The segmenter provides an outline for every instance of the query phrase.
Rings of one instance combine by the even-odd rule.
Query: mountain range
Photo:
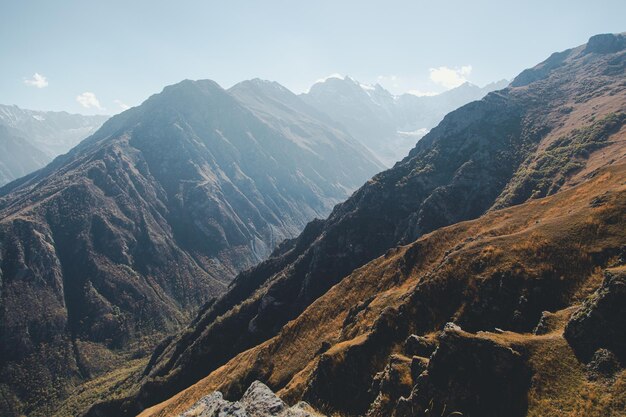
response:
[[[316,111],[280,85],[256,80],[244,82],[227,91],[212,81],[186,81],[167,87],[138,106],[109,119],[97,132],[45,167],[0,188],[0,377],[0,415],[48,413],[40,398],[47,397],[47,405],[68,395],[75,385],[143,354],[160,338],[187,324],[201,305],[224,292],[236,274],[266,258],[279,243],[298,234],[309,220],[326,217],[332,208],[382,167],[373,155],[348,134],[323,121]]]
[[[110,398],[91,407],[86,416],[165,416],[182,414],[209,393],[219,390],[227,400],[240,398],[254,380],[263,381],[290,404],[302,400],[328,415],[407,416],[423,415],[514,416],[608,415],[619,415],[624,410],[626,339],[623,331],[626,224],[626,83],[626,35],[594,35],[587,44],[561,52],[518,75],[508,87],[450,113],[392,168],[376,175],[324,219],[311,222],[297,238],[283,242],[266,261],[238,275],[224,295],[207,305],[184,331],[161,342],[146,365],[110,383],[115,388],[99,387],[97,396]]]
[[[364,85],[348,77],[333,78],[314,84],[308,93],[300,95],[300,101],[293,97],[285,98],[292,93],[275,82],[277,95],[281,89],[285,102],[272,100],[264,101],[267,97],[238,97],[249,105],[251,99],[257,102],[257,115],[264,112],[263,107],[273,105],[273,116],[275,123],[279,114],[285,116],[276,108],[281,105],[289,106],[290,117],[306,115],[315,119],[318,125],[332,126],[334,130],[342,130],[366,147],[385,166],[390,166],[404,157],[420,138],[440,121],[445,114],[468,102],[482,98],[488,92],[505,87],[507,82],[503,80],[481,88],[467,82],[460,86],[434,96],[419,97],[409,94],[394,96],[379,85],[374,86]],[[95,132],[109,117],[102,115],[88,116],[63,112],[25,110],[15,106],[0,105],[0,186],[42,168],[59,155],[66,153],[83,139]],[[231,89],[231,93],[236,94],[248,84],[263,83],[259,78],[238,85]],[[327,152],[321,155],[324,163],[333,164],[332,154]]]
[[[307,93],[301,95],[302,99],[309,104],[338,122],[353,136],[358,139],[374,153],[388,168],[406,156],[418,140],[439,123],[447,113],[472,101],[481,99],[489,92],[505,88],[509,81],[503,80],[489,84],[481,88],[468,82],[437,95],[421,96],[410,94],[394,95],[378,84],[374,86],[363,84],[347,76],[345,77],[331,77],[314,84]]]
[[[87,116],[62,112],[25,110],[15,106],[0,105],[0,160],[0,186],[43,167],[55,157],[68,151],[96,130],[107,120],[109,116]]]
[[[586,44],[557,53],[519,74],[510,84],[480,88],[467,84],[436,97],[394,96],[379,86],[366,86],[348,77],[326,79],[299,96],[275,82],[252,79],[225,90],[212,80],[181,81],[105,122],[95,132],[49,164],[0,188],[0,414],[4,416],[212,416],[460,416],[623,416],[626,393],[626,33],[593,36]],[[0,124],[1,145],[30,157],[7,167],[25,172],[55,152],[41,144],[58,144],[51,129],[39,131],[42,114],[8,108],[25,116],[24,123]]]

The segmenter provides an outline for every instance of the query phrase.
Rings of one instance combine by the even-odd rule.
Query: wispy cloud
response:
[[[96,96],[93,92],[85,92],[75,97],[76,101],[82,106],[87,109],[94,108],[101,110],[104,110]]]
[[[48,81],[46,77],[38,73],[36,73],[29,79],[24,78],[24,83],[29,86],[32,86],[38,88],[44,88],[48,86]]]
[[[466,82],[472,70],[472,65],[467,65],[459,68],[450,68],[445,66],[441,66],[437,68],[430,68],[430,77],[431,81],[448,89],[451,89],[459,86]]]
[[[127,104],[118,99],[117,99],[113,101],[115,102],[114,103],[118,105],[122,110],[126,110],[132,107]]]

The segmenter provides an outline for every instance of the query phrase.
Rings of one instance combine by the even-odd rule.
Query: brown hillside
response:
[[[375,408],[394,407],[400,393],[393,389],[388,393],[370,390],[369,382],[398,355],[405,355],[404,340],[411,334],[435,336],[439,344],[466,344],[467,360],[473,360],[471,348],[487,341],[495,349],[506,347],[521,353],[520,369],[527,369],[525,379],[511,402],[517,409],[506,415],[523,415],[518,407],[527,408],[527,416],[588,416],[625,415],[626,372],[622,370],[613,375],[610,384],[603,378],[593,379],[563,337],[563,328],[573,310],[600,285],[604,268],[612,267],[623,270],[626,235],[626,164],[620,164],[597,173],[592,179],[567,191],[515,207],[490,213],[478,219],[438,230],[409,245],[393,249],[349,275],[282,329],[276,337],[239,355],[198,383],[169,400],[144,412],[140,416],[170,416],[182,411],[208,392],[217,390],[233,396],[255,379],[264,380],[289,402],[305,399],[318,407],[341,411],[347,414],[364,414],[371,403],[370,415],[390,415]],[[462,397],[439,391],[436,383],[430,382],[432,398],[454,402],[462,410],[471,406]],[[502,400],[459,378],[459,389],[498,403]],[[448,327],[438,335],[445,323],[450,321],[475,334]],[[446,372],[454,374],[455,370],[434,368],[431,372]],[[534,330],[541,321],[544,330]],[[415,405],[422,406],[416,393]],[[454,351],[447,360],[456,360]]]

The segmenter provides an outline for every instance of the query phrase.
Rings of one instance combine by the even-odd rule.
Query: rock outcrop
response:
[[[177,417],[212,417],[216,416],[223,417],[325,417],[315,412],[306,402],[299,402],[291,408],[279,398],[265,385],[258,381],[254,381],[245,392],[240,400],[235,402],[230,402],[224,399],[220,392],[214,392],[204,397],[197,402],[188,410]]]
[[[604,280],[599,289],[585,301],[579,310],[575,312],[565,328],[565,337],[583,361],[590,362],[594,356],[596,363],[603,356],[607,355],[606,351],[618,358],[619,362],[626,366],[626,267],[622,266],[606,270]],[[600,350],[604,350],[598,357],[597,353]]]
[[[436,352],[431,356],[427,369],[418,376],[410,396],[399,400],[393,415],[397,417],[408,417],[418,415],[453,415],[495,417],[503,416],[520,417],[527,415],[527,392],[530,385],[531,372],[524,357],[524,352],[493,340],[470,334],[453,325],[447,325],[438,337],[439,346]]]

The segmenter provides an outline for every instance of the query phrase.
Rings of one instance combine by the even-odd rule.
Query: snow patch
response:
[[[424,92],[419,90],[410,90],[406,93],[412,95],[419,97],[427,97],[436,96],[440,94],[442,94],[441,93],[429,91]]]
[[[400,136],[421,137],[425,136],[429,131],[429,129],[423,128],[419,128],[419,129],[412,131],[397,131],[397,132]]]

